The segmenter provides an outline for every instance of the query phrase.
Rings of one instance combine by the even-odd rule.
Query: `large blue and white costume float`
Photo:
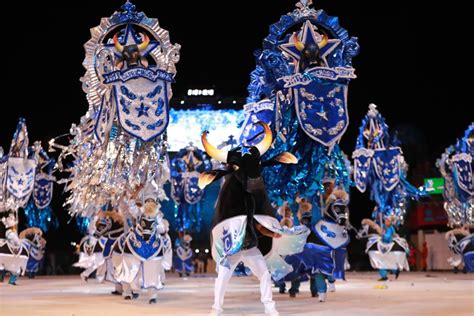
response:
[[[474,178],[473,174],[474,166],[474,122],[467,129],[464,136],[453,146],[448,147],[442,157],[436,162],[445,181],[443,195],[445,200],[444,207],[448,215],[448,226],[455,228],[446,233],[446,237],[450,249],[455,255],[450,261],[454,268],[458,268],[463,262],[465,271],[474,272]]]
[[[150,260],[163,249],[168,249],[166,238],[157,238],[166,232],[160,230],[156,235],[155,225],[165,225],[166,221],[158,217],[159,201],[167,199],[163,186],[170,178],[166,130],[169,120],[169,101],[172,95],[171,85],[174,81],[179,54],[180,45],[171,43],[168,32],[160,27],[157,19],[149,18],[142,12],[137,11],[132,3],[126,2],[120,11],[107,18],[102,18],[100,25],[91,29],[91,39],[84,45],[86,53],[83,65],[87,71],[81,79],[89,106],[86,114],[81,118],[80,123],[71,125],[69,144],[61,144],[63,136],[51,140],[49,148],[62,150],[57,161],[59,169],[70,174],[69,178],[61,180],[70,194],[66,202],[71,216],[77,216],[90,222],[89,234],[81,245],[81,256],[78,265],[90,272],[105,266],[105,279],[117,284],[116,292],[123,292],[127,299],[131,294],[127,289],[137,284],[134,277],[138,271],[144,271],[145,279],[141,278],[142,286],[160,288],[159,281],[147,279],[151,276],[142,269],[150,266]],[[101,218],[102,209],[116,212],[121,216],[126,236],[106,235],[106,244],[96,246],[104,236],[101,232],[96,236],[91,235],[97,228],[93,218]],[[149,218],[141,222],[144,216],[144,200],[137,201],[137,193],[154,191],[151,199],[155,206],[155,218]],[[152,238],[153,251],[149,249],[142,253],[140,244],[148,244],[148,239],[142,243],[143,233],[137,230],[148,222],[152,222],[148,237]],[[171,268],[171,262],[160,266]],[[138,260],[129,260],[134,254]],[[74,160],[68,164],[69,155]],[[150,302],[156,301],[156,297],[151,297]],[[119,241],[124,244],[114,246]]]
[[[251,74],[248,102],[245,106],[246,118],[243,125],[240,141],[245,144],[251,145],[261,140],[261,128],[254,123],[259,120],[268,123],[275,135],[275,141],[266,155],[271,157],[282,151],[292,152],[300,162],[295,165],[278,165],[265,169],[262,174],[268,187],[269,199],[279,206],[286,202],[293,206],[297,197],[307,199],[313,206],[313,226],[321,218],[331,220],[324,211],[327,209],[322,195],[332,193],[327,191],[336,187],[348,192],[350,184],[350,164],[338,144],[349,124],[347,96],[350,80],[355,78],[352,58],[358,54],[359,48],[357,38],[349,36],[348,32],[339,25],[338,18],[329,16],[323,11],[310,8],[311,1],[300,1],[295,11],[281,17],[280,21],[270,26],[270,34],[263,40],[263,49],[255,52],[257,67]],[[320,268],[316,266],[300,271],[300,278]],[[331,188],[325,187],[324,181],[329,180],[333,183]],[[345,257],[345,249],[340,248],[341,259]],[[298,275],[292,274],[287,277],[298,279]],[[326,291],[321,287],[321,293]]]
[[[36,189],[38,189],[38,185],[35,176],[41,177],[40,169],[43,162],[41,142],[35,142],[33,146],[29,146],[29,142],[26,124],[24,119],[20,118],[7,155],[0,156],[0,215],[1,219],[0,226],[0,277],[2,280],[8,271],[11,275],[9,283],[14,284],[18,275],[23,275],[27,270],[27,265],[29,257],[29,250],[30,246],[23,233],[22,238],[18,235],[18,210],[25,207]],[[35,228],[35,233],[42,234],[41,229]],[[40,256],[43,252],[38,252],[36,258],[41,260]],[[36,266],[30,270],[36,272]],[[26,213],[28,221],[30,220]]]
[[[394,272],[398,278],[399,271],[410,269],[406,257],[409,252],[409,246],[405,239],[396,234],[396,229],[404,223],[409,198],[416,199],[427,195],[425,191],[416,188],[407,181],[406,176],[408,166],[405,161],[398,139],[390,137],[388,126],[374,104],[370,104],[368,112],[362,122],[359,132],[356,149],[353,153],[354,165],[354,182],[359,191],[364,192],[369,188],[371,200],[376,203],[372,216],[373,221],[365,218],[362,222],[363,227],[359,233],[359,236],[368,238],[366,250],[373,268],[378,269],[382,280],[387,280],[388,271]]]
[[[263,174],[269,189],[269,196],[272,201],[280,205],[286,200],[293,203],[298,192],[301,197],[310,199],[314,204],[319,205],[319,194],[323,192],[322,180],[329,168],[337,183],[347,188],[350,182],[350,174],[346,166],[346,160],[338,144],[348,125],[347,93],[350,80],[355,78],[352,59],[358,52],[357,38],[349,36],[348,32],[340,26],[337,17],[328,16],[323,10],[316,10],[309,7],[311,1],[300,1],[296,10],[281,17],[280,21],[270,26],[270,34],[263,40],[263,49],[255,52],[257,67],[251,74],[251,82],[248,87],[249,95],[245,110],[247,114],[239,141],[251,145],[261,140],[261,128],[254,124],[257,119],[269,124],[275,136],[275,142],[267,154],[269,157],[281,151],[292,152],[300,162],[295,165],[279,165],[266,169]]]

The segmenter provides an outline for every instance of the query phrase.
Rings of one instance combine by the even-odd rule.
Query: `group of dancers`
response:
[[[156,184],[148,183],[143,187],[138,187],[135,194],[120,201],[118,209],[102,211],[90,222],[89,234],[83,238],[78,246],[79,261],[73,265],[84,269],[80,277],[86,282],[95,271],[95,278],[100,282],[107,281],[115,284],[115,289],[111,294],[120,295],[126,300],[138,298],[142,290],[147,290],[148,300],[150,304],[156,303],[158,291],[164,287],[166,277],[165,272],[171,269],[173,262],[173,249],[171,239],[169,235],[169,222],[165,219],[161,211],[156,188]],[[189,275],[194,269],[189,263],[192,250],[190,246],[191,236],[186,233],[179,241],[175,257],[176,271]]]
[[[82,268],[81,278],[87,283],[94,273],[97,280],[115,283],[113,294],[130,301],[144,295],[150,304],[158,303],[158,291],[165,287],[167,273],[173,266],[180,275],[188,276],[192,271],[191,236],[183,233],[175,244],[175,251],[169,234],[170,226],[161,209],[162,202],[168,199],[163,185],[171,181],[171,197],[177,205],[175,215],[178,230],[193,230],[200,234],[200,201],[206,186],[219,180],[221,185],[214,212],[211,241],[212,256],[218,266],[211,315],[222,315],[226,290],[236,268],[243,263],[260,281],[260,299],[267,315],[279,315],[271,290],[275,284],[283,294],[289,281],[289,297],[297,297],[302,282],[309,281],[311,296],[324,303],[328,292],[335,291],[335,280],[344,279],[350,230],[356,231],[356,238],[367,238],[366,250],[373,268],[379,270],[381,281],[386,281],[390,272],[398,278],[400,271],[409,269],[407,258],[409,248],[406,240],[396,233],[404,221],[409,200],[425,197],[427,192],[412,185],[406,180],[407,166],[398,140],[373,103],[361,125],[352,164],[338,145],[349,123],[347,96],[350,81],[356,78],[351,60],[360,52],[357,39],[340,26],[338,19],[312,7],[312,1],[300,0],[294,11],[282,16],[270,29],[261,49],[255,52],[257,66],[250,76],[248,103],[244,108],[245,116],[238,145],[229,149],[211,144],[207,137],[214,127],[204,125],[201,139],[206,155],[191,144],[169,161],[166,128],[169,121],[169,108],[180,45],[171,43],[168,32],[160,27],[157,19],[149,18],[128,1],[118,11],[91,30],[92,38],[86,43],[85,74],[81,79],[90,106],[78,125],[72,124],[66,145],[63,136],[50,140],[50,149],[60,149],[56,169],[69,175],[57,182],[64,184],[69,195],[65,204],[71,216],[86,219],[87,233],[78,246],[79,259],[75,266]],[[10,284],[30,266],[33,272],[46,244],[39,229],[32,228],[18,235],[16,231],[17,210],[25,206],[34,187],[35,174],[41,157],[40,144],[29,149],[24,137],[17,136],[9,154],[0,167],[7,190],[2,187],[2,211],[14,211],[2,218],[0,242],[0,269],[11,273]],[[471,127],[463,142],[447,155],[454,185],[447,210],[458,227],[472,225],[472,172],[473,136]],[[350,186],[354,185],[361,192],[369,191],[375,206],[370,219],[364,219],[360,230],[355,229],[349,221]],[[473,268],[472,234],[466,228],[450,232],[450,245],[463,259],[466,266]],[[454,198],[462,189],[466,194]],[[37,260],[27,265],[28,257]]]

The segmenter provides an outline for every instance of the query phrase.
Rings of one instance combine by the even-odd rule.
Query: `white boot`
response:
[[[318,293],[318,296],[319,302],[324,302],[326,298],[326,293]]]
[[[329,292],[334,292],[336,291],[335,282],[328,282],[328,283],[327,287]]]
[[[212,309],[209,315],[210,316],[221,316],[222,314],[222,310],[220,310]]]
[[[277,311],[275,307],[275,303],[273,302],[269,303],[266,303],[265,306],[265,314],[271,316],[279,316],[279,312]]]

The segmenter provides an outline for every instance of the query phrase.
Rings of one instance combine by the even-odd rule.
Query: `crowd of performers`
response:
[[[25,274],[30,278],[34,278],[44,260],[46,241],[42,234],[55,224],[55,218],[49,206],[52,198],[52,183],[54,179],[51,175],[54,159],[50,159],[41,146],[40,142],[36,142],[30,147],[25,119],[19,119],[8,153],[4,153],[0,146],[0,278],[0,282],[4,282],[5,277],[9,274],[8,284],[15,285],[18,277]],[[27,228],[19,232],[19,208],[25,211],[26,223],[24,224]]]
[[[45,243],[40,227],[31,227],[17,234],[18,209],[23,207],[29,221],[44,225],[46,210],[52,195],[51,163],[69,177],[58,180],[69,194],[66,203],[71,216],[76,217],[85,235],[78,246],[79,260],[73,265],[82,269],[81,278],[87,282],[93,275],[98,282],[108,281],[116,285],[112,294],[131,300],[143,295],[151,305],[158,302],[158,291],[165,287],[167,272],[173,267],[182,276],[189,276],[193,271],[190,231],[200,234],[202,200],[206,186],[218,180],[221,184],[212,222],[211,251],[217,267],[212,315],[223,313],[225,291],[236,270],[255,275],[260,283],[260,299],[268,315],[278,315],[272,293],[273,285],[293,297],[299,296],[301,282],[309,281],[310,295],[324,303],[328,292],[335,292],[337,279],[345,280],[349,231],[354,230],[357,238],[367,238],[366,250],[373,268],[379,270],[381,282],[392,272],[397,279],[401,270],[408,270],[408,243],[396,232],[405,220],[408,201],[427,195],[406,181],[407,168],[398,139],[389,133],[388,126],[375,105],[371,104],[361,126],[352,165],[338,145],[349,123],[347,97],[350,81],[355,78],[352,60],[359,52],[358,40],[339,25],[339,20],[311,7],[311,1],[300,1],[294,11],[281,17],[264,40],[262,49],[255,52],[257,68],[252,72],[242,131],[237,145],[228,150],[207,141],[213,126],[203,126],[202,141],[205,153],[191,144],[178,152],[170,162],[166,133],[169,117],[168,109],[181,45],[171,44],[168,32],[160,27],[156,19],[146,17],[129,2],[91,31],[92,37],[86,44],[85,74],[81,79],[90,106],[78,125],[73,124],[67,139],[63,136],[50,140],[50,149],[60,149],[58,163],[51,162],[38,143],[29,148],[24,121],[20,122],[9,153],[0,157],[1,190],[0,257],[1,278],[10,273],[10,284],[14,284],[17,276],[26,272],[33,278],[44,255]],[[451,247],[469,270],[473,270],[472,206],[472,180],[473,130],[472,125],[463,139],[443,156],[442,171],[447,180],[446,207],[455,229],[447,234]],[[364,219],[360,231],[349,223],[350,186],[354,185],[361,192],[368,190],[375,205],[371,219]],[[161,210],[162,204],[169,199],[164,189],[165,182],[171,184],[171,197],[176,206],[173,220],[181,233],[174,244],[170,237],[170,224]]]

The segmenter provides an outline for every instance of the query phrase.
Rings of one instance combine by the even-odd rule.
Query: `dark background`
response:
[[[461,72],[469,66],[468,39],[460,35],[463,28],[462,21],[458,16],[460,8],[415,2],[383,1],[315,0],[315,7],[324,9],[328,14],[338,16],[341,24],[353,36],[359,37],[360,55],[353,59],[358,78],[352,81],[349,93],[349,110],[351,123],[341,142],[344,151],[350,154],[354,148],[359,125],[371,102],[376,103],[392,130],[397,130],[400,134],[406,159],[412,168],[421,164],[427,165],[426,176],[435,176],[434,163],[448,145],[453,144],[474,119],[474,108],[467,96],[470,92]],[[7,151],[19,116],[26,117],[30,141],[39,140],[46,146],[49,139],[63,133],[86,112],[87,104],[79,79],[84,73],[82,63],[84,56],[83,44],[90,38],[89,29],[99,24],[101,17],[110,16],[124,1],[77,0],[73,1],[27,3],[22,1],[11,2],[3,11],[2,28],[2,102],[0,144]],[[262,39],[267,35],[269,25],[278,21],[281,15],[293,10],[296,1],[152,1],[136,0],[137,9],[159,19],[161,26],[170,32],[171,41],[183,45],[171,105],[178,108],[180,98],[190,88],[214,87],[220,96],[240,99],[245,97],[250,72],[254,67],[253,51],[261,46]],[[74,224],[67,224],[68,216],[62,205],[61,187],[57,186],[53,208],[60,218],[61,226],[59,230],[49,233],[48,246],[70,256],[70,242],[80,238]],[[352,222],[357,226],[361,218],[369,215],[372,208],[367,196],[353,190],[351,200]]]

